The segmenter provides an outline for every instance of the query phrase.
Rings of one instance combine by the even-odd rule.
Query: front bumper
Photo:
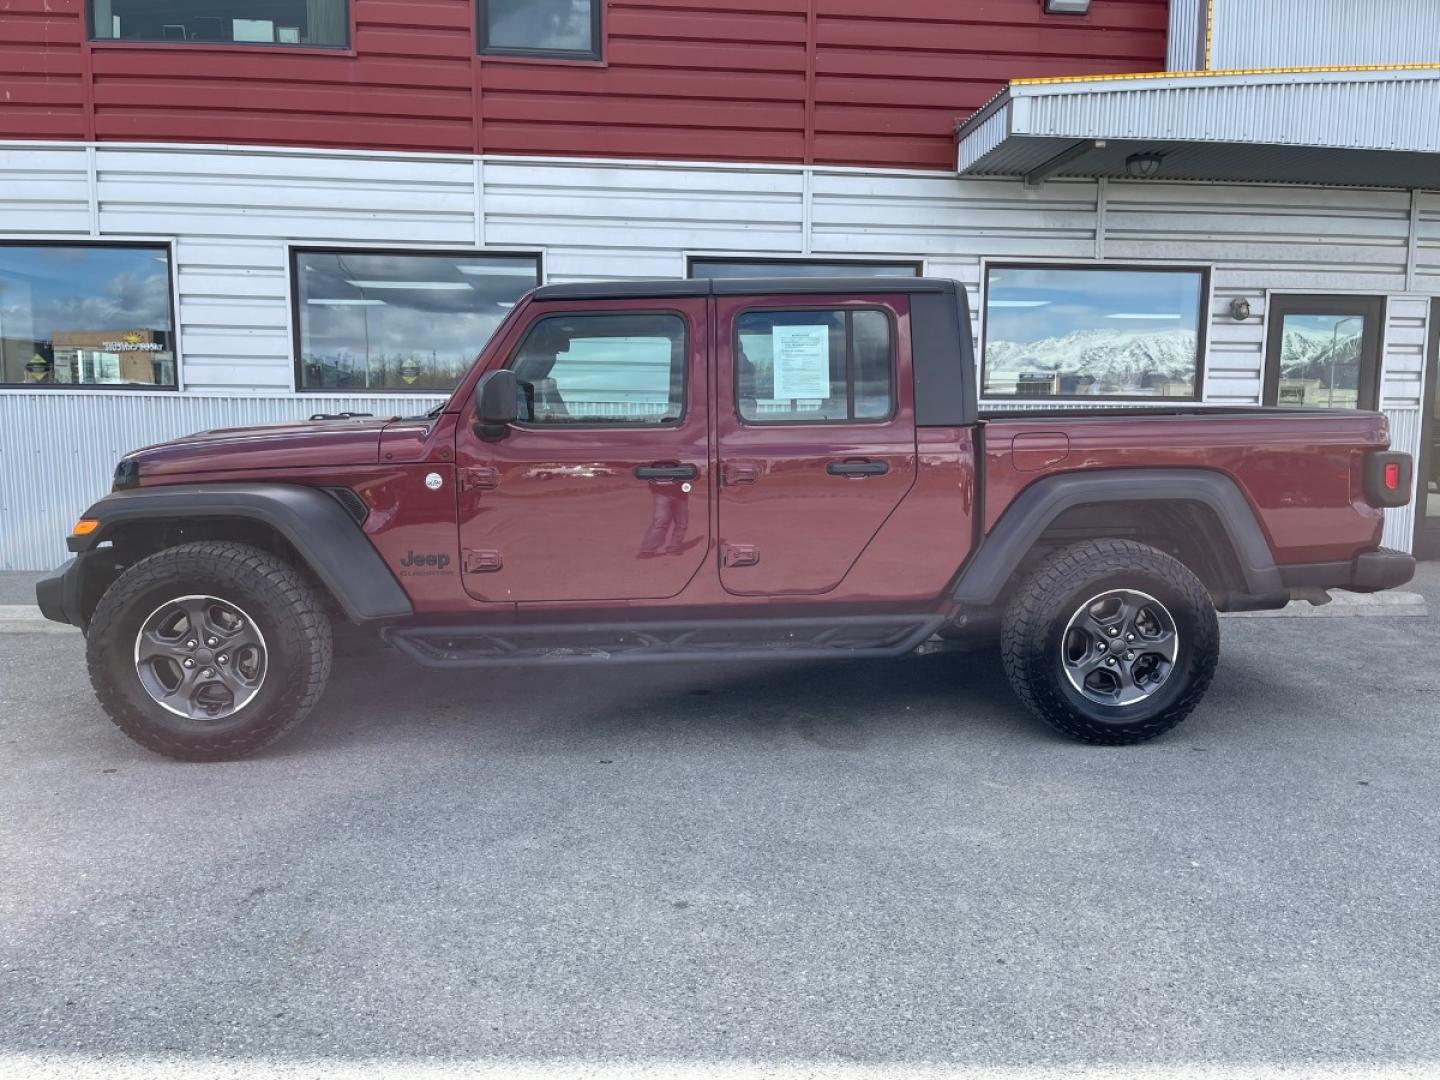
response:
[[[1306,564],[1279,567],[1284,586],[1293,589],[1316,588],[1369,592],[1385,590],[1406,584],[1413,578],[1417,562],[1413,555],[1382,547],[1374,551],[1362,553],[1350,562]]]
[[[49,620],[84,628],[88,623],[84,610],[83,596],[87,569],[86,562],[94,556],[87,554],[71,558],[58,568],[39,580],[36,585],[36,599],[42,615]]]

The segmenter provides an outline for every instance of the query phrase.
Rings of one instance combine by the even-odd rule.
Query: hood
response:
[[[126,460],[136,462],[142,483],[148,478],[166,475],[288,467],[360,465],[377,463],[383,429],[395,419],[390,417],[361,417],[346,419],[271,424],[210,430],[144,448],[126,455]]]

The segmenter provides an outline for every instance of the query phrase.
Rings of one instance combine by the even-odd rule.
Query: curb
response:
[[[1427,617],[1429,613],[1425,597],[1419,593],[1395,591],[1362,594],[1335,590],[1329,603],[1317,606],[1305,601],[1294,601],[1280,609],[1264,611],[1222,613],[1222,618],[1324,618],[1349,617]]]
[[[9,634],[65,634],[78,633],[78,628],[44,619],[38,607],[31,605],[0,605],[0,635]]]

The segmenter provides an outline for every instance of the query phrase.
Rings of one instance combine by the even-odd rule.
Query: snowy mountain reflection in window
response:
[[[1362,339],[1367,317],[1362,313],[1291,314],[1285,314],[1281,339],[1280,376],[1277,392],[1277,404],[1311,407],[1358,408],[1359,403]]]
[[[983,362],[983,393],[987,396],[1051,397],[1198,398],[1205,271],[1196,269],[1035,266],[990,266],[987,276]]]

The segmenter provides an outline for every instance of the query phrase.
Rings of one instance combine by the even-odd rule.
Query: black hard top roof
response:
[[[532,295],[535,300],[588,300],[699,297],[714,295],[779,295],[800,294],[955,293],[958,284],[951,279],[911,277],[837,277],[714,278],[601,281],[548,285],[537,288]]]

